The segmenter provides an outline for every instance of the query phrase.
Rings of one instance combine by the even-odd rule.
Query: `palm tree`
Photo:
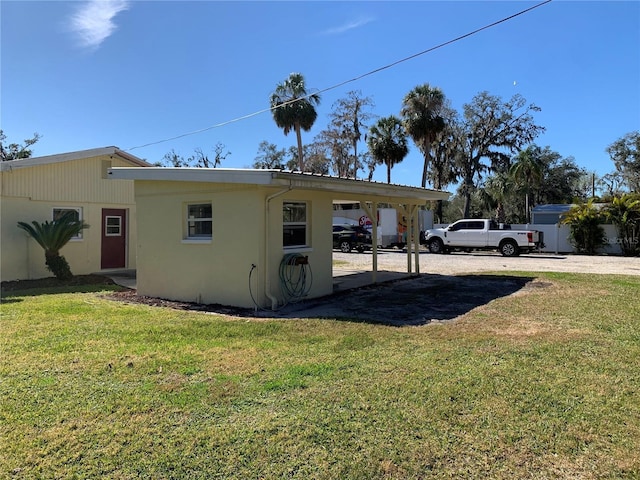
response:
[[[448,105],[443,106],[441,115],[444,120],[445,127],[434,135],[434,139],[431,144],[431,166],[430,171],[426,173],[428,179],[436,190],[442,190],[450,184],[456,182],[460,173],[457,160],[460,156],[459,137],[459,126],[457,123],[457,113]],[[443,200],[437,200],[436,204],[435,217],[438,223],[443,223]]]
[[[614,197],[609,205],[604,208],[605,217],[615,225],[624,256],[634,256],[640,254],[640,243],[637,242],[640,237],[640,194],[628,193],[621,196]]]
[[[530,194],[534,187],[539,187],[543,177],[544,168],[538,154],[540,149],[534,146],[530,146],[525,150],[521,151],[518,155],[515,162],[509,169],[509,173],[516,183],[525,188],[525,214],[526,222],[529,223],[530,219]]]
[[[495,208],[495,218],[498,223],[506,223],[506,215],[504,206],[512,187],[510,176],[502,172],[498,172],[487,180],[485,184],[484,191],[491,198],[491,203]]]
[[[405,158],[408,153],[407,141],[401,121],[392,115],[387,117],[381,118],[371,127],[367,139],[367,144],[371,155],[377,164],[385,164],[387,167],[387,183],[391,183],[391,168]]]
[[[405,130],[424,155],[424,161],[422,179],[422,188],[426,186],[428,168],[431,161],[431,155],[432,143],[435,139],[437,133],[445,128],[445,120],[441,115],[441,111],[445,103],[445,96],[441,90],[426,83],[416,87],[407,94],[403,100],[401,115],[403,117]]]
[[[41,223],[34,221],[30,224],[23,222],[18,222],[18,227],[25,231],[44,249],[45,257],[45,263],[48,269],[60,280],[67,280],[73,277],[69,265],[64,256],[60,255],[60,251],[69,241],[73,237],[89,226],[82,221],[76,219],[76,212],[72,211],[67,211],[58,218],[50,222],[48,221]]]
[[[605,232],[601,225],[603,217],[599,210],[595,206],[592,198],[585,203],[574,205],[568,212],[564,214],[561,220],[561,224],[570,225],[570,241],[576,248],[578,252],[591,255],[595,254],[598,248],[602,247],[605,243]]]
[[[301,136],[301,129],[309,131],[315,122],[317,115],[315,108],[320,102],[320,96],[317,94],[309,94],[306,88],[304,77],[299,73],[291,73],[285,81],[277,85],[275,90],[270,97],[270,107],[277,126],[283,129],[285,136],[293,129],[296,133],[298,150],[298,160],[300,172],[304,170],[303,151]]]

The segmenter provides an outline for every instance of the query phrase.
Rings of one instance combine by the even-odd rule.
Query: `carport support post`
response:
[[[404,209],[407,220],[406,242],[407,254],[407,273],[411,274],[412,272],[411,256],[412,252],[412,229],[411,225],[412,221],[412,216],[413,212],[412,212],[410,207]]]
[[[367,215],[371,219],[372,225],[372,260],[373,264],[372,269],[372,283],[376,283],[377,279],[377,255],[378,251],[377,234],[377,202],[372,202],[371,210],[368,205],[365,201],[360,202],[361,206]]]
[[[412,206],[413,214],[412,230],[413,242],[415,250],[415,273],[420,275],[419,260],[419,226],[418,205]]]
[[[412,272],[411,258],[413,250],[412,249],[412,242],[415,246],[416,273],[419,273],[418,261],[419,261],[417,244],[415,242],[415,232],[417,229],[417,205],[399,205],[399,206],[407,220],[406,244],[407,252],[407,273],[411,274]]]

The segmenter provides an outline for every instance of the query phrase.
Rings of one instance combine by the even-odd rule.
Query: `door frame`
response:
[[[100,262],[100,267],[102,270],[109,269],[127,268],[128,262],[129,232],[129,209],[125,208],[117,208],[101,207]],[[120,218],[120,224],[107,225],[108,218]],[[119,229],[120,235],[107,233],[109,229]],[[121,237],[121,241],[116,242],[112,237]],[[111,237],[111,241],[107,240]]]

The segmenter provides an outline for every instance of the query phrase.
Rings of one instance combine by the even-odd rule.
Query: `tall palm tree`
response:
[[[307,89],[303,75],[299,73],[291,73],[285,81],[277,85],[275,90],[270,97],[270,106],[274,120],[277,126],[283,129],[285,136],[293,129],[296,133],[298,150],[298,160],[300,172],[304,170],[303,151],[301,136],[301,130],[309,131],[315,122],[317,115],[315,107],[320,104],[320,98],[319,94],[310,94]]]
[[[526,222],[529,223],[530,219],[530,194],[535,188],[539,187],[543,177],[544,167],[540,159],[539,148],[533,145],[519,153],[514,164],[512,164],[509,170],[509,174],[519,186],[524,187],[525,193],[525,214]]]
[[[367,143],[371,155],[378,164],[385,164],[387,167],[387,183],[391,183],[391,168],[405,158],[408,153],[407,141],[401,121],[396,116],[390,116],[381,118],[370,128]]]
[[[77,235],[84,229],[90,227],[85,222],[76,219],[76,214],[72,211],[68,211],[52,222],[46,221],[42,223],[35,221],[30,224],[23,222],[18,222],[18,227],[26,232],[30,236],[44,249],[46,266],[59,280],[66,280],[73,278],[69,265],[64,256],[60,255],[60,251],[69,241],[73,237]]]
[[[444,119],[445,127],[435,134],[433,142],[431,144],[431,163],[429,172],[427,172],[427,178],[436,190],[442,190],[450,184],[456,182],[460,173],[458,166],[459,164],[458,160],[461,155],[461,150],[459,145],[460,128],[457,122],[457,112],[447,104],[442,109],[441,117]],[[443,223],[443,200],[436,200],[435,218],[438,223]]]
[[[437,133],[444,129],[445,121],[440,112],[445,104],[445,96],[441,90],[426,83],[416,87],[407,94],[403,100],[401,115],[403,117],[405,130],[424,155],[424,161],[422,179],[422,188],[426,186],[428,169],[431,162],[431,155],[432,143],[435,139]]]

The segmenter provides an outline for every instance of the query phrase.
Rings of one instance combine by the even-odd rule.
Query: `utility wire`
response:
[[[533,6],[467,33],[414,54],[339,83],[314,92],[302,97],[296,98],[269,108],[264,109],[207,127],[172,137],[125,149],[125,151],[129,151],[154,145],[174,140],[193,135],[241,121],[308,98],[313,95],[320,94],[343,86],[347,84],[352,83],[423,55],[457,42],[520,16],[551,2],[553,0],[546,0]]]

